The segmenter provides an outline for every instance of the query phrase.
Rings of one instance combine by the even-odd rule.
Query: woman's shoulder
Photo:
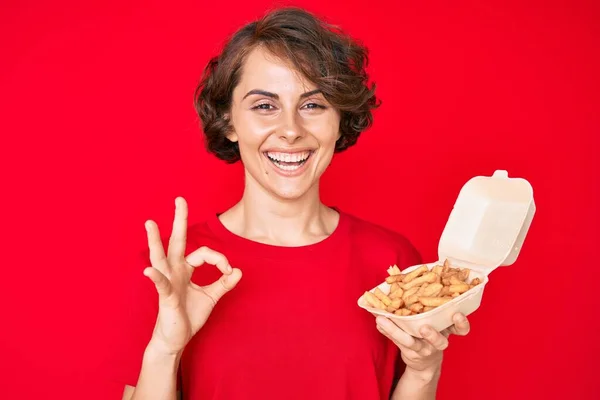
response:
[[[410,239],[399,229],[395,229],[346,211],[338,210],[349,226],[348,230],[353,242],[357,245],[370,251],[387,251],[391,250],[397,253],[403,259],[405,258],[407,263],[420,263],[421,257],[418,251]]]
[[[356,214],[342,210],[343,211],[338,210],[340,213],[348,222],[349,227],[354,231],[353,233],[358,234],[364,237],[372,237],[379,240],[388,241],[395,243],[399,241],[405,242],[409,242],[408,238],[401,231],[385,226],[381,223],[377,223],[364,217],[361,217]]]

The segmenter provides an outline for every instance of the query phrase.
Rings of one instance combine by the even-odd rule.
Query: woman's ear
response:
[[[238,140],[238,136],[230,122],[230,115],[231,114],[227,113],[223,115],[223,119],[229,122],[230,128],[229,132],[226,134],[226,138],[232,142],[237,142]]]
[[[236,132],[232,129],[229,133],[227,133],[226,137],[232,142],[236,142],[238,141],[238,137]]]

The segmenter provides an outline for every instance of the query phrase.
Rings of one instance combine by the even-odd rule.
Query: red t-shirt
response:
[[[316,244],[299,247],[281,247],[257,243],[240,237],[227,230],[216,215],[205,222],[189,227],[187,254],[201,246],[207,246],[225,255],[232,266],[242,269],[243,276],[237,287],[222,298],[204,326],[186,347],[180,365],[180,385],[185,399],[211,400],[280,399],[294,400],[345,399],[369,400],[389,399],[394,381],[403,370],[397,347],[377,330],[374,316],[357,306],[357,301],[362,293],[384,281],[389,266],[396,264],[402,269],[422,262],[416,250],[403,236],[340,211],[339,225],[328,238]],[[120,351],[123,359],[115,369],[116,376],[123,384],[136,385],[144,351],[153,329],[157,311],[157,295],[151,282],[140,273],[149,263],[146,252],[135,279],[142,292],[134,290],[128,326],[121,331],[128,343]],[[192,278],[195,283],[202,285],[218,280],[220,273],[215,267],[205,265],[196,269]]]

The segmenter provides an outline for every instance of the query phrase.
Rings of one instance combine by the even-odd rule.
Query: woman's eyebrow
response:
[[[275,99],[279,99],[279,98],[278,94],[277,94],[260,89],[253,89],[248,92],[243,98],[244,99],[251,95],[261,95]],[[313,95],[318,93],[322,93],[321,89],[316,89],[304,93],[300,95],[300,98],[305,98]]]
[[[313,95],[318,93],[322,93],[321,89],[316,89],[304,93],[299,97],[301,98],[305,98]]]
[[[263,90],[259,89],[252,89],[254,90],[250,90],[243,98],[244,99],[251,95],[261,95],[269,97],[276,99],[279,99],[279,96],[277,94]]]

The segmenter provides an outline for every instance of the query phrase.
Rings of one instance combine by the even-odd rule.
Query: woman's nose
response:
[[[301,125],[298,120],[298,116],[293,113],[291,113],[284,117],[285,119],[280,131],[280,138],[292,143],[304,136],[304,131]]]

